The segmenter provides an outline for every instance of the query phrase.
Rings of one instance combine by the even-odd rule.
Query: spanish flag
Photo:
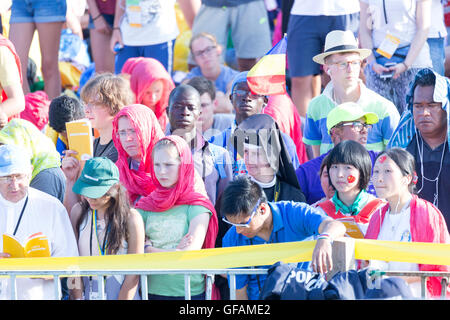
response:
[[[287,40],[285,35],[275,46],[252,67],[247,74],[247,83],[252,92],[261,95],[269,95],[286,94],[286,89],[285,73],[286,65],[286,54]]]

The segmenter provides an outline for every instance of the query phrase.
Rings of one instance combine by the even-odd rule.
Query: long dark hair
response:
[[[110,228],[106,236],[107,246],[106,250],[107,254],[116,254],[122,245],[123,240],[128,239],[128,227],[127,223],[131,208],[129,202],[125,189],[121,184],[118,183],[113,185],[105,195],[110,197],[108,203],[109,205],[105,213],[105,217],[107,225]],[[82,213],[76,224],[78,231],[82,223],[86,218],[89,210],[90,209],[89,204],[84,198],[81,202],[81,207]]]

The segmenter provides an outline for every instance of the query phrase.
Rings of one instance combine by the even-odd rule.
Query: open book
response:
[[[346,236],[350,236],[348,237],[363,239],[364,235],[358,225],[353,218],[349,217],[347,218],[339,218],[335,220],[342,222],[345,225],[346,229]]]
[[[76,151],[79,153],[75,157],[80,161],[84,161],[89,159],[89,158],[93,157],[93,136],[91,124],[89,119],[81,119],[66,123],[66,129],[68,141],[68,146],[70,150]]]
[[[34,234],[33,234],[27,238],[23,247],[20,242],[15,236],[8,234],[3,234],[3,252],[10,254],[11,258],[19,258],[42,257],[51,257],[50,248],[48,239],[43,233],[39,232]]]

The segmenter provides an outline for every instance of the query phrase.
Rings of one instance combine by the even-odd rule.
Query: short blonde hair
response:
[[[123,77],[109,73],[102,73],[96,75],[87,82],[82,88],[80,96],[84,103],[92,102],[103,105],[109,109],[109,112],[112,116],[118,113],[123,107],[134,103],[135,97],[131,89],[129,80]]]

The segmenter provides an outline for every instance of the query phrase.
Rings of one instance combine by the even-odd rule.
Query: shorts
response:
[[[175,39],[164,43],[154,45],[142,46],[129,46],[125,45],[116,55],[115,60],[115,73],[118,74],[120,73],[124,64],[129,58],[136,57],[146,57],[153,58],[159,61],[171,75],[173,66],[173,56]]]
[[[237,58],[251,59],[260,57],[266,54],[271,48],[271,35],[267,11],[263,1],[254,1],[232,7],[213,7],[202,5],[198,13],[195,18],[192,30],[192,36],[201,32],[206,32],[212,34],[216,37],[218,43],[223,46],[222,55],[224,59],[227,46],[229,31],[231,31],[231,37]],[[195,64],[190,54],[188,61],[191,64]]]
[[[321,66],[311,59],[316,55],[322,53],[324,48],[326,35],[333,30],[351,30],[355,35],[358,33],[359,21],[359,13],[336,16],[313,16],[291,15],[289,19],[287,33],[287,54],[289,73],[289,77],[299,77],[319,74]]]
[[[102,14],[103,17],[107,23],[111,28],[112,30],[114,23],[114,17],[116,16],[109,14]],[[89,15],[89,20],[88,29],[95,29],[94,21],[93,20],[91,15]]]
[[[14,0],[12,2],[10,23],[39,23],[62,22],[66,21],[66,13],[67,9],[66,0]]]

